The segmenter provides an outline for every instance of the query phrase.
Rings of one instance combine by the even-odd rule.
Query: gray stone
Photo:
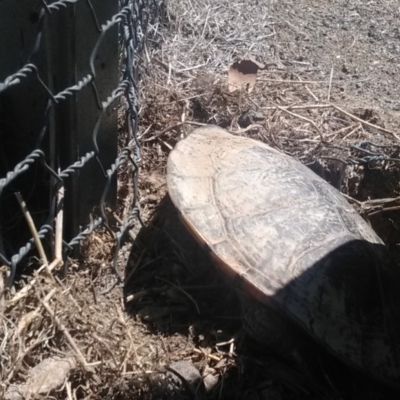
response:
[[[5,400],[19,400],[24,398],[28,398],[37,394],[44,395],[61,387],[63,384],[69,372],[76,367],[76,361],[72,358],[63,359],[54,357],[43,360],[29,371],[29,377],[26,383],[21,385],[12,385],[9,387],[5,396]]]
[[[188,361],[179,361],[171,363],[168,369],[167,378],[169,382],[167,389],[173,393],[177,393],[185,399],[190,399],[194,398],[201,399],[205,397],[205,389],[200,372]]]

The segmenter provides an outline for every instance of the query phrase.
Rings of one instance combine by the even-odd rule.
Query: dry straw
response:
[[[387,126],[378,109],[348,106],[354,99],[341,102],[335,72],[331,65],[322,80],[308,60],[301,60],[291,46],[285,54],[285,31],[306,37],[310,34],[287,19],[271,15],[269,1],[203,0],[169,0],[166,9],[166,27],[156,25],[149,28],[163,35],[164,43],[158,49],[147,43],[142,62],[146,70],[140,84],[139,138],[143,145],[139,187],[142,218],[148,222],[166,192],[165,171],[167,156],[177,141],[188,135],[193,128],[207,124],[221,125],[234,133],[261,140],[304,162],[326,157],[345,160],[355,155],[350,145],[366,140],[395,147],[399,138],[395,125]],[[98,287],[104,279],[110,278],[113,245],[105,232],[96,232],[85,242],[82,261],[73,261],[67,278],[58,275],[62,224],[62,207],[57,218],[56,259],[48,265],[47,272],[55,274],[56,280],[42,273],[44,266],[15,293],[4,291],[3,279],[0,279],[0,308],[4,313],[0,328],[0,346],[2,353],[0,376],[0,398],[10,385],[24,382],[29,374],[29,369],[44,359],[54,355],[74,356],[80,365],[69,376],[62,391],[52,394],[57,398],[150,398],[149,376],[174,359],[191,359],[202,371],[211,367],[215,376],[233,366],[234,340],[227,339],[228,349],[217,343],[205,349],[198,346],[192,337],[182,333],[170,336],[151,333],[140,321],[125,313],[121,290],[116,289],[106,296],[100,296]],[[125,295],[130,303],[153,306],[164,293],[176,292],[185,306],[200,312],[199,305],[210,294],[208,289],[192,294],[181,282],[169,277],[152,282],[151,288],[139,279],[143,271],[165,259],[164,254],[148,256],[151,250],[141,249],[136,258]],[[233,62],[245,59],[250,55],[265,66],[258,72],[258,79],[251,93],[244,90],[228,92],[227,73]],[[119,208],[114,217],[118,224],[129,211],[128,207],[134,194],[123,171],[119,175]],[[360,210],[373,212],[397,206],[398,198],[388,198],[372,203],[352,201]],[[349,180],[362,173],[362,168],[350,165],[344,173],[342,189],[351,197]],[[175,255],[181,265],[187,265],[183,252],[176,246]],[[127,262],[129,252],[127,247],[118,261],[123,268]],[[166,308],[163,318],[174,319],[173,308]],[[63,192],[60,188],[58,204],[62,204]],[[336,168],[340,168],[341,162],[329,161]],[[121,114],[122,131],[127,126]],[[185,277],[194,270],[189,264]]]

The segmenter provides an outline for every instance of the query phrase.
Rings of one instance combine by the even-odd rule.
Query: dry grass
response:
[[[139,177],[139,203],[143,220],[148,223],[159,208],[166,191],[165,170],[167,157],[176,142],[188,135],[194,127],[204,124],[214,124],[224,127],[233,133],[261,140],[306,163],[316,162],[314,167],[334,184],[339,185],[363,214],[371,221],[398,258],[399,235],[395,230],[400,192],[398,162],[371,162],[372,174],[366,165],[358,164],[355,160],[368,154],[351,146],[367,141],[388,147],[368,149],[394,159],[399,158],[398,138],[399,126],[390,110],[384,110],[376,104],[365,107],[365,100],[341,91],[344,84],[330,63],[324,63],[325,71],[306,59],[292,37],[308,38],[310,34],[303,23],[290,18],[292,1],[281,2],[279,7],[288,9],[286,14],[273,12],[278,6],[275,1],[197,0],[169,0],[166,9],[166,27],[153,26],[163,37],[163,47],[154,47],[150,41],[143,54],[142,64],[146,70],[140,84],[140,120],[139,139],[142,145],[142,160]],[[113,279],[112,263],[114,243],[106,232],[97,232],[89,237],[83,248],[82,260],[71,262],[66,278],[58,270],[53,277],[42,273],[27,296],[13,303],[13,292],[2,296],[0,397],[4,397],[8,385],[24,382],[31,368],[52,355],[75,357],[79,364],[67,378],[63,389],[50,393],[55,399],[113,399],[160,398],[164,395],[162,370],[174,360],[190,360],[203,375],[211,374],[219,378],[219,384],[207,396],[211,398],[312,398],[303,381],[286,369],[257,360],[247,369],[254,373],[251,379],[243,371],[248,359],[235,356],[241,329],[236,318],[235,300],[228,294],[221,300],[221,279],[207,268],[201,276],[185,250],[163,225],[153,221],[155,232],[143,233],[131,256],[129,242],[122,248],[118,263],[121,270],[128,264],[124,290],[117,288],[105,295],[99,294]],[[234,61],[246,58],[249,54],[266,65],[265,69],[259,71],[257,84],[251,94],[244,90],[232,93],[228,92],[227,71]],[[126,170],[119,174],[119,204],[115,220],[122,219],[129,213],[133,198],[133,187],[127,184]],[[349,78],[344,85],[351,88],[363,78]],[[234,314],[222,315],[228,306]],[[309,7],[315,17],[318,6]],[[357,393],[351,398],[366,398]],[[235,385],[229,384],[229,372]]]

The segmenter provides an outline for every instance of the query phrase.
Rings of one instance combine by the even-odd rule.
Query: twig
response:
[[[63,228],[63,217],[64,195],[64,187],[65,186],[61,185],[58,190],[57,195],[57,212],[55,220],[55,259],[62,259],[62,250]]]
[[[146,142],[154,140],[158,138],[163,135],[169,131],[186,124],[189,124],[199,126],[204,126],[208,125],[204,123],[200,123],[193,121],[184,121],[169,127],[147,139],[143,140],[143,142]]]
[[[121,218],[120,219],[116,213],[112,213],[113,218],[120,224],[118,225],[122,225],[123,224],[123,220]],[[131,230],[128,230],[128,234],[134,242],[136,239],[136,238],[134,234],[133,234]]]
[[[171,82],[172,66],[170,62],[168,65],[168,76],[166,85],[168,86],[172,83]]]
[[[19,192],[16,192],[15,195],[18,201],[25,218],[32,235],[37,249],[42,262],[44,264],[47,266],[48,262],[47,258],[36,228],[33,220],[27,208],[26,204],[21,195]]]
[[[265,82],[278,83],[297,84],[301,84],[305,85],[310,84],[325,84],[329,82],[327,81],[312,81],[292,80],[286,80],[272,79],[264,78],[260,78],[256,80],[258,81],[256,82]]]
[[[327,139],[332,137],[335,138],[340,134],[344,132],[349,129],[353,129],[355,126],[356,125],[350,125],[342,128],[337,131],[335,131],[332,133],[326,136]],[[357,123],[356,127],[360,126]]]
[[[68,400],[73,400],[72,394],[71,383],[72,382],[67,381],[65,387],[66,385],[67,397],[68,395]]]
[[[180,73],[190,71],[196,69],[201,68],[208,65],[208,62],[201,64],[191,67],[187,67],[176,71],[178,73]]]
[[[205,19],[203,30],[201,35],[199,39],[189,51],[189,53],[192,53],[193,51],[202,40],[204,37],[205,32],[208,22],[209,17],[210,15],[211,7],[209,7],[206,18]]]
[[[368,213],[368,216],[370,216],[385,212],[388,212],[398,210],[400,209],[400,206],[394,206],[392,207],[384,208]]]
[[[282,109],[283,108],[287,110],[294,110],[313,109],[320,109],[331,108],[335,107],[331,104],[310,104],[308,105],[296,105],[283,107],[279,107]],[[263,107],[263,110],[275,110],[280,106],[269,106],[267,107]]]
[[[199,349],[195,348],[193,348],[193,352],[203,355],[213,360],[218,362],[221,361],[222,357],[218,357],[214,355],[205,353],[205,352]]]
[[[306,89],[314,99],[315,101],[319,101],[318,97],[312,92],[310,88],[306,85],[305,87]]]
[[[315,122],[307,118],[297,114],[293,113],[287,109],[276,105],[276,107],[282,111],[283,111],[294,117],[298,118],[307,122],[314,126],[315,128],[318,132],[322,141],[324,141],[324,137],[322,133],[318,127],[315,123]]]
[[[14,334],[15,335],[21,335],[25,332],[26,328],[30,325],[33,320],[41,314],[42,309],[42,305],[39,305],[35,310],[24,315],[22,317],[18,324],[18,326]],[[56,288],[53,288],[45,297],[43,301],[47,302],[53,297],[57,290]]]
[[[78,360],[81,364],[87,371],[88,368],[88,364],[86,361],[84,356],[72,337],[66,327],[62,323],[58,317],[56,316],[54,312],[46,301],[41,301],[44,307],[58,327],[59,329],[64,335],[70,345],[74,351]]]
[[[330,101],[331,89],[332,85],[333,71],[333,66],[332,66],[330,75],[329,84],[328,90],[327,101],[328,102]]]
[[[398,202],[400,201],[400,197],[392,198],[386,198],[369,200],[361,201],[355,199],[345,194],[342,195],[347,199],[347,200],[356,204],[357,204],[357,206],[363,210],[367,210],[368,208],[384,206],[382,205],[392,203]],[[387,210],[394,209],[398,206],[392,206],[394,207],[389,207],[385,209]]]
[[[229,341],[221,342],[215,344],[216,347],[220,347],[232,344],[235,340],[234,338],[230,339]]]
[[[134,301],[137,301],[142,298],[148,295],[152,295],[161,293],[168,290],[170,288],[166,286],[165,287],[157,288],[151,288],[143,290],[134,294],[128,295],[126,298],[126,303]]]
[[[162,139],[158,139],[171,151],[173,148],[173,147],[163,140]]]
[[[151,128],[152,128],[153,124],[150,124],[141,135],[138,135],[138,139],[141,140],[148,132]],[[168,104],[170,104],[169,102]]]
[[[139,257],[133,266],[131,270],[127,271],[125,281],[125,285],[129,282],[136,271],[141,264],[142,260],[148,249],[144,248],[141,253]],[[160,256],[145,263],[142,267],[143,268],[156,261],[162,257]],[[132,301],[128,299],[131,297],[129,296],[128,296],[126,301]]]
[[[41,335],[32,343],[32,341],[28,347],[24,347],[27,343],[26,338],[25,339],[25,345],[22,345],[22,336],[26,336],[25,333],[26,329],[31,323],[40,313],[42,306],[39,306],[33,311],[27,314],[23,315],[22,319],[19,321],[18,325],[12,334],[13,339],[19,341],[20,343],[18,354],[14,362],[13,367],[8,375],[6,380],[2,383],[6,383],[12,380],[15,375],[19,372],[22,363],[25,357],[35,348],[43,342],[48,341],[49,337],[40,337]],[[53,289],[51,292],[46,295],[45,300],[49,300],[55,293],[57,289]]]
[[[0,324],[2,324],[5,308],[5,292],[4,287],[5,289],[5,283],[4,285],[5,280],[4,278],[6,275],[8,269],[9,268],[5,266],[1,266],[0,269]]]
[[[200,311],[199,307],[197,303],[191,295],[190,295],[184,290],[180,287],[165,279],[160,277],[156,277],[156,278],[165,282],[172,286],[183,293],[185,296],[189,298],[194,305],[196,309],[198,314],[200,315]]]
[[[115,357],[113,352],[107,342],[99,336],[94,332],[92,333],[91,334],[92,338],[94,339],[103,345],[107,351],[111,356],[114,362],[115,366],[115,368],[117,368],[119,363],[118,362]]]
[[[264,127],[262,125],[256,124],[250,124],[249,126],[243,129],[240,129],[236,131],[230,130],[227,131],[233,134],[237,134],[244,133],[250,130],[254,129],[259,128],[263,129]]]
[[[384,128],[368,122],[359,118],[352,114],[351,114],[339,107],[334,104],[332,104],[332,108],[333,107],[338,111],[344,114],[352,119],[357,121],[363,124],[394,136],[397,140],[400,140],[400,137],[392,131],[388,130]]]
[[[362,125],[360,124],[358,124],[353,130],[344,136],[341,140],[343,141],[349,137],[361,128],[362,128]]]
[[[37,278],[34,278],[11,299],[7,302],[7,307],[12,306],[23,298],[28,295],[29,291],[34,287],[37,281]],[[37,271],[37,275],[45,269],[49,272],[50,272],[57,267],[63,264],[63,261],[60,259],[56,259],[48,266],[47,270],[45,265],[41,266]]]

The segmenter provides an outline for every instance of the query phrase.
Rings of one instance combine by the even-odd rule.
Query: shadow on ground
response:
[[[141,318],[152,332],[162,335],[166,347],[170,346],[174,353],[172,359],[179,360],[181,350],[183,359],[203,376],[212,376],[211,383],[204,379],[195,384],[175,369],[161,368],[160,372],[149,377],[151,390],[147,398],[184,399],[194,398],[207,399],[383,399],[399,398],[392,391],[348,367],[328,354],[326,350],[313,342],[306,344],[307,369],[302,368],[265,348],[248,337],[243,329],[241,321],[241,307],[236,293],[219,274],[207,252],[196,243],[179,221],[178,215],[168,197],[163,200],[157,213],[148,227],[142,229],[137,238],[127,267],[124,291],[127,311],[135,318]],[[189,338],[184,346],[176,345],[177,333]],[[304,276],[299,280],[293,281],[286,290],[290,292],[295,285],[308,278]],[[359,289],[364,292],[371,289],[363,286]]]

